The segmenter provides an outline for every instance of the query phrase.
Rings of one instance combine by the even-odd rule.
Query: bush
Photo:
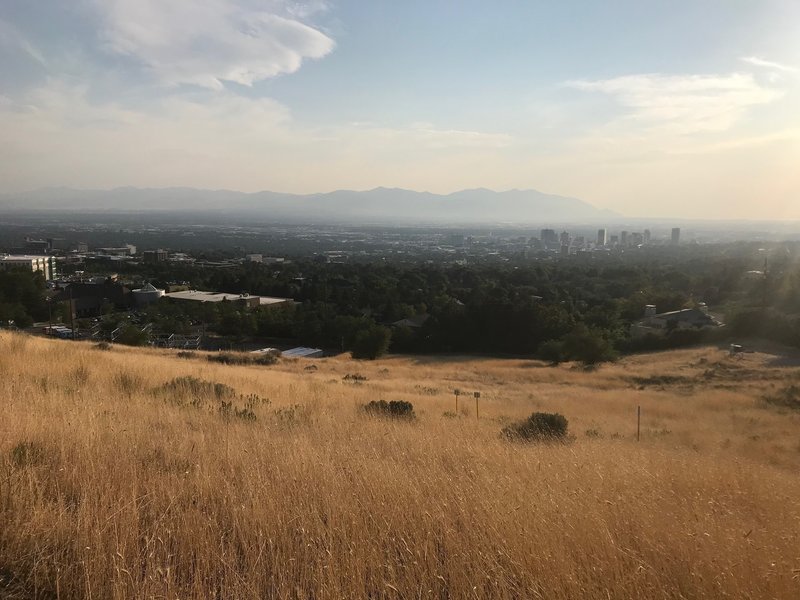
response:
[[[226,352],[222,352],[218,354],[207,356],[209,361],[229,365],[255,365],[268,366],[276,364],[279,358],[273,354],[260,354],[256,355],[240,353]]]
[[[800,386],[794,385],[790,385],[774,395],[765,396],[764,400],[767,404],[782,408],[787,408],[793,410],[800,410]]]
[[[545,413],[537,412],[532,414],[525,420],[514,423],[504,428],[501,433],[509,439],[517,441],[562,441],[566,439],[568,428],[568,421],[563,415],[556,413]]]
[[[236,397],[235,389],[223,383],[211,382],[191,376],[184,376],[173,379],[161,386],[158,391],[167,395],[171,401],[180,405],[188,400],[194,406],[198,407],[204,404],[205,400],[214,399],[219,401]]]
[[[344,381],[350,381],[358,383],[362,382],[367,381],[368,378],[358,373],[353,374],[346,374],[343,378]]]
[[[383,399],[378,401],[372,401],[363,406],[363,410],[370,416],[375,416],[402,419],[411,420],[415,419],[413,404],[405,401],[393,401],[387,402]]]
[[[41,464],[45,462],[49,454],[45,446],[36,442],[23,441],[19,443],[12,448],[10,452],[11,461],[14,466],[19,468]]]

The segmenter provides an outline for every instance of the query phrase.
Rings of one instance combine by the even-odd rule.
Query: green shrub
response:
[[[567,439],[568,421],[563,415],[556,413],[549,413],[535,412],[525,420],[513,423],[502,430],[502,434],[509,439],[517,441],[563,441]]]
[[[362,407],[364,412],[371,416],[375,416],[411,420],[415,419],[413,404],[406,401],[393,401],[387,402],[383,399],[378,401],[372,401]]]

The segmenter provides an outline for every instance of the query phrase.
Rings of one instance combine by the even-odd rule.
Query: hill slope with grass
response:
[[[0,598],[545,598],[791,598],[800,596],[800,412],[797,405],[800,370],[791,356],[757,352],[735,360],[714,347],[632,357],[593,371],[528,361],[403,357],[364,363],[348,359],[284,360],[271,365],[213,363],[204,355],[64,342],[0,333],[0,388],[3,400],[0,452]],[[535,412],[561,413],[569,422],[567,443],[525,443],[500,435],[503,429]],[[362,406],[380,400],[412,403],[414,413],[401,418]],[[641,441],[636,441],[636,406],[642,407]],[[473,391],[481,392],[477,416]],[[463,391],[456,410],[454,388]]]

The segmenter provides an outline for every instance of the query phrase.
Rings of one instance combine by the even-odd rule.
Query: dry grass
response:
[[[714,348],[635,357],[593,372],[515,360],[415,360],[401,357],[366,364],[343,359],[284,361],[272,367],[219,365],[158,351],[119,348],[103,353],[87,345],[0,334],[0,388],[4,408],[0,427],[0,598],[782,598],[800,598],[800,413],[763,404],[762,396],[800,381],[798,368],[771,368],[766,353],[732,361]],[[567,416],[576,441],[567,445],[518,445],[499,437],[502,425],[536,410],[557,411]],[[376,399],[413,401],[418,418],[414,423],[369,419],[357,407]],[[474,400],[462,397],[459,418],[442,416],[454,410],[453,388],[482,391],[480,421],[474,416]],[[189,377],[233,387],[237,397],[182,378]],[[642,405],[642,442],[635,443],[635,406]],[[352,372],[365,376],[367,381],[342,380]],[[248,405],[257,419],[237,416]]]

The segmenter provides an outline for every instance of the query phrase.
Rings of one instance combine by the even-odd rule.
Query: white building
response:
[[[650,334],[662,335],[674,330],[699,330],[719,328],[724,326],[720,320],[709,313],[705,303],[701,303],[695,308],[685,309],[661,313],[657,313],[655,305],[646,305],[643,319],[632,325],[631,333],[636,336]]]
[[[0,268],[7,270],[16,268],[27,269],[33,272],[42,272],[46,280],[51,280],[55,278],[56,274],[56,267],[55,258],[51,256],[31,255],[0,255]]]
[[[162,289],[155,288],[152,284],[148,283],[139,289],[134,289],[132,292],[137,306],[145,306],[156,302],[165,295],[165,291]]]

